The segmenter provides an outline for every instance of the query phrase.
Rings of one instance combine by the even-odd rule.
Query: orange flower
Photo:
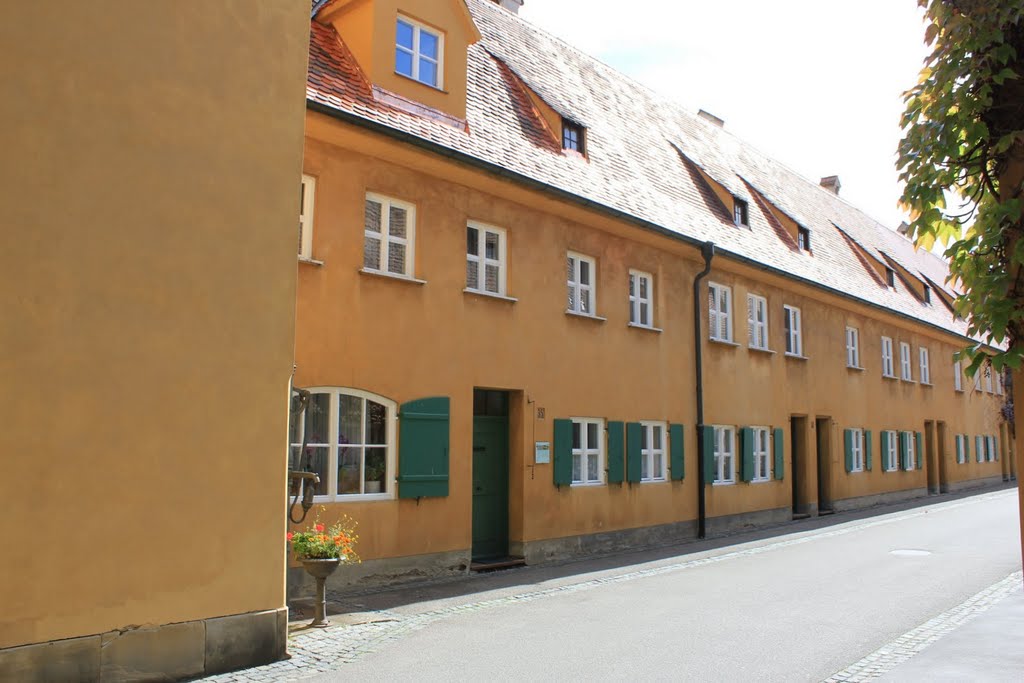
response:
[[[335,545],[337,546],[341,546],[342,544],[341,540],[335,540]]]
[[[294,535],[293,532],[287,532],[286,536],[288,541],[290,541],[292,540]]]
[[[316,524],[315,526],[315,530],[319,532],[323,532],[325,528],[323,524]]]

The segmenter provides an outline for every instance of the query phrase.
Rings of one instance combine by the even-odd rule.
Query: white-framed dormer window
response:
[[[986,363],[983,370],[984,372],[984,391],[990,394],[994,392],[992,374],[993,376],[991,365]]]
[[[443,34],[411,19],[399,15],[396,26],[395,71],[397,73],[438,89],[443,88]]]
[[[641,481],[662,481],[666,479],[665,439],[666,431],[665,422],[641,422]]]
[[[298,245],[298,256],[305,259],[312,259],[313,222],[316,179],[312,176],[304,174],[301,177],[300,194],[299,230]]]
[[[953,367],[954,387],[956,392],[962,392],[963,388],[962,383],[963,375],[961,363],[959,360],[954,360]]]
[[[572,485],[595,485],[604,483],[604,435],[605,429],[604,420],[599,418],[572,418]]]
[[[891,338],[883,336],[881,339],[882,363],[882,372],[884,377],[895,378],[893,350],[893,342]]]
[[[901,371],[901,379],[904,381],[912,381],[912,375],[911,352],[910,344],[906,342],[900,342],[900,349]]]
[[[847,366],[851,368],[860,368],[859,349],[859,331],[857,328],[846,326],[846,344]]]
[[[364,216],[364,269],[404,277],[412,277],[414,272],[415,208],[412,204],[373,193],[366,193]]]
[[[653,327],[653,276],[648,273],[636,270],[629,270],[629,286],[630,324],[646,327]]]
[[[919,347],[919,376],[921,384],[930,384],[929,352],[927,348],[923,347]]]
[[[595,280],[596,268],[594,259],[574,252],[567,252],[567,266],[568,312],[592,316],[596,316],[596,295]]]
[[[709,335],[710,339],[718,341],[732,342],[733,338],[732,329],[731,288],[715,283],[709,283],[708,287],[709,315]]]
[[[965,447],[966,437],[960,434],[955,434],[955,446],[956,460],[957,464],[964,464],[966,461],[966,451]]]
[[[786,345],[786,355],[803,356],[801,312],[800,309],[792,306],[786,305],[784,308],[784,314]]]
[[[755,349],[768,350],[768,321],[767,302],[764,297],[748,293],[748,346]]]
[[[714,426],[714,450],[715,476],[714,483],[721,484],[734,483],[735,479],[735,428],[731,426]]]
[[[864,434],[862,429],[858,428],[852,428],[847,430],[850,442],[850,472],[862,472],[864,468]]]
[[[327,387],[310,388],[311,399],[301,419],[290,425],[291,468],[317,472],[321,482],[316,486],[315,501],[377,500],[395,498],[395,459],[396,403],[388,399],[356,389]]]
[[[467,223],[467,254],[466,289],[473,291],[504,296],[506,292],[506,230],[473,221]]]
[[[737,226],[749,226],[748,203],[744,200],[738,198],[734,198],[734,221]]]
[[[752,480],[756,482],[770,480],[771,474],[770,443],[771,435],[769,427],[752,427],[754,468]]]
[[[885,432],[887,436],[885,441],[886,445],[885,452],[882,454],[884,459],[884,469],[887,471],[894,471],[899,469],[898,450],[898,433],[894,430],[889,430]]]

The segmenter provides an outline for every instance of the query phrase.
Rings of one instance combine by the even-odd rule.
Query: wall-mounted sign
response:
[[[539,441],[535,443],[535,464],[550,464],[550,442],[545,442]]]

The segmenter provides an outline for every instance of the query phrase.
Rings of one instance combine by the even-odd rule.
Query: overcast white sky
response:
[[[900,192],[895,164],[903,92],[915,84],[926,52],[923,42],[924,26],[915,0],[779,0],[775,2],[748,0],[626,0],[526,0],[519,15],[657,91],[674,98],[695,113],[700,107],[725,120],[726,129],[815,182],[822,176],[840,175],[842,196],[893,229],[905,218],[896,205]]]

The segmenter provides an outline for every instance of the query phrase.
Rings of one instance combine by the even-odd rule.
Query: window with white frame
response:
[[[714,426],[714,450],[715,476],[714,483],[733,483],[735,479],[735,429],[730,426]]]
[[[503,229],[471,221],[467,225],[467,280],[466,289],[473,291],[505,296],[506,292],[506,233]]]
[[[415,208],[412,204],[368,192],[365,199],[364,222],[364,269],[404,277],[412,277],[414,270],[414,252]]]
[[[666,428],[664,422],[641,422],[641,481],[661,481],[666,479],[665,440]]]
[[[912,470],[916,468],[916,452],[915,433],[912,431],[905,431],[901,433],[904,435],[903,439],[906,449],[903,454],[907,470]]]
[[[596,316],[596,293],[594,284],[596,268],[594,259],[570,251],[567,255],[567,268],[568,312],[592,316]]]
[[[861,472],[864,468],[864,445],[863,441],[864,437],[863,430],[859,428],[853,428],[849,430],[850,438],[851,466],[850,472]]]
[[[731,294],[731,288],[714,283],[709,283],[708,288],[709,312],[709,335],[712,340],[731,342],[733,338],[732,329]]]
[[[995,436],[986,436],[986,461],[995,461],[996,447],[996,440]]]
[[[965,435],[957,434],[955,437],[955,443],[956,461],[958,464],[962,464],[966,462],[966,451],[965,447],[966,439]]]
[[[754,471],[752,481],[768,481],[771,477],[771,461],[769,456],[770,450],[770,431],[768,427],[752,427],[753,445]]]
[[[909,343],[901,342],[900,345],[901,372],[901,379],[904,381],[912,381],[911,349]]]
[[[398,17],[396,27],[395,72],[436,88],[442,88],[443,46],[443,35],[415,21],[405,17]]]
[[[882,361],[882,367],[883,377],[895,378],[893,351],[893,342],[891,338],[883,336],[881,339]]]
[[[929,352],[927,348],[923,347],[919,347],[919,360],[920,382],[923,384],[930,384]]]
[[[748,293],[748,346],[755,349],[768,350],[768,325],[767,302],[764,297]]]
[[[958,360],[953,362],[954,390],[960,392],[963,392],[962,380],[963,376],[961,362]]]
[[[316,500],[382,499],[394,497],[395,439],[396,404],[391,400],[352,388],[310,388],[311,399],[301,418],[290,425],[291,468],[315,472],[320,476],[320,484],[316,485]]]
[[[893,429],[885,432],[887,436],[886,441],[886,448],[883,457],[885,458],[884,467],[886,471],[894,471],[899,469],[898,450],[898,434]]]
[[[994,371],[994,381],[995,393],[998,395],[1004,395],[1003,376],[1002,372]]]
[[[851,368],[860,368],[859,351],[859,329],[847,326],[846,329],[846,344],[847,366]]]
[[[799,308],[786,305],[784,309],[785,332],[786,342],[786,352],[788,355],[799,356],[803,356],[802,341],[802,333],[801,312]]]
[[[629,276],[629,286],[630,324],[646,327],[653,327],[653,277],[648,273],[630,269]]]
[[[604,482],[604,420],[592,418],[573,418],[572,423],[572,481],[573,485],[600,484]]]
[[[984,382],[985,392],[992,394],[994,390],[993,385],[992,370],[991,365],[986,363],[984,367]]]
[[[314,177],[304,174],[301,178],[300,191],[300,203],[298,249],[298,255],[303,258],[312,259],[313,219],[316,181]]]
[[[749,226],[748,203],[744,200],[738,198],[734,198],[734,221],[736,225]]]
[[[974,390],[978,392],[982,392],[982,386],[981,382],[983,373],[981,369],[979,369],[975,372],[974,379]]]

